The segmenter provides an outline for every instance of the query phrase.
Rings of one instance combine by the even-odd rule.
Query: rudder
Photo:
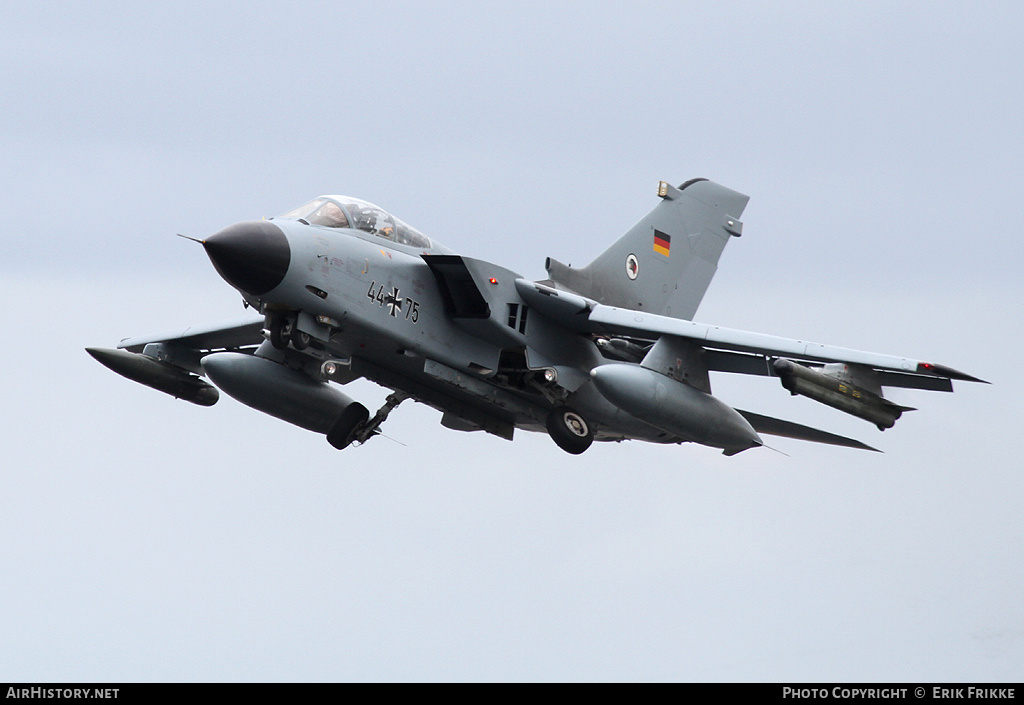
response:
[[[750,197],[705,179],[693,179],[676,188],[661,181],[658,194],[663,200],[622,237],[586,267],[574,269],[550,258],[546,262],[547,273],[556,285],[608,305],[640,310],[687,320],[692,319],[716,271],[719,258],[729,239],[742,233],[741,215]]]

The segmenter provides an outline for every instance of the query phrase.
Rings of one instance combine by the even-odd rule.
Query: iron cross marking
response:
[[[384,304],[385,303],[389,309],[389,312],[392,317],[396,317],[402,308],[401,291],[394,286],[391,291],[385,298]]]

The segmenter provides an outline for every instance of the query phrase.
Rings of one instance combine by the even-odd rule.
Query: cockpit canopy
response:
[[[431,249],[431,241],[427,237],[377,206],[367,202],[348,197],[325,196],[313,200],[278,217],[283,218],[298,219],[312,225],[335,228],[350,228],[357,229],[396,243],[422,249]]]

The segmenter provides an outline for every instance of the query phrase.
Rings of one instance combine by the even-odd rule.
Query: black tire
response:
[[[270,334],[270,341],[273,347],[278,350],[284,350],[288,348],[288,338],[290,327],[286,327],[286,320],[284,316],[280,315],[268,316],[267,324]]]
[[[307,333],[299,330],[297,326],[293,326],[289,337],[292,345],[295,349],[301,351],[306,349],[309,345],[312,337]]]
[[[327,434],[327,440],[335,448],[341,450],[351,444],[355,430],[369,419],[369,412],[367,408],[358,402],[353,402],[344,409],[335,423]]]
[[[546,421],[546,427],[553,441],[563,450],[571,454],[577,455],[582,453],[588,449],[593,441],[593,432],[586,420],[576,411],[568,407],[558,407],[549,414]]]

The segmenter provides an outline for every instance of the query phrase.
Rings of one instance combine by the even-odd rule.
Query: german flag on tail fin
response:
[[[665,233],[655,229],[654,233],[653,250],[667,257],[670,256],[671,241],[671,237]]]

